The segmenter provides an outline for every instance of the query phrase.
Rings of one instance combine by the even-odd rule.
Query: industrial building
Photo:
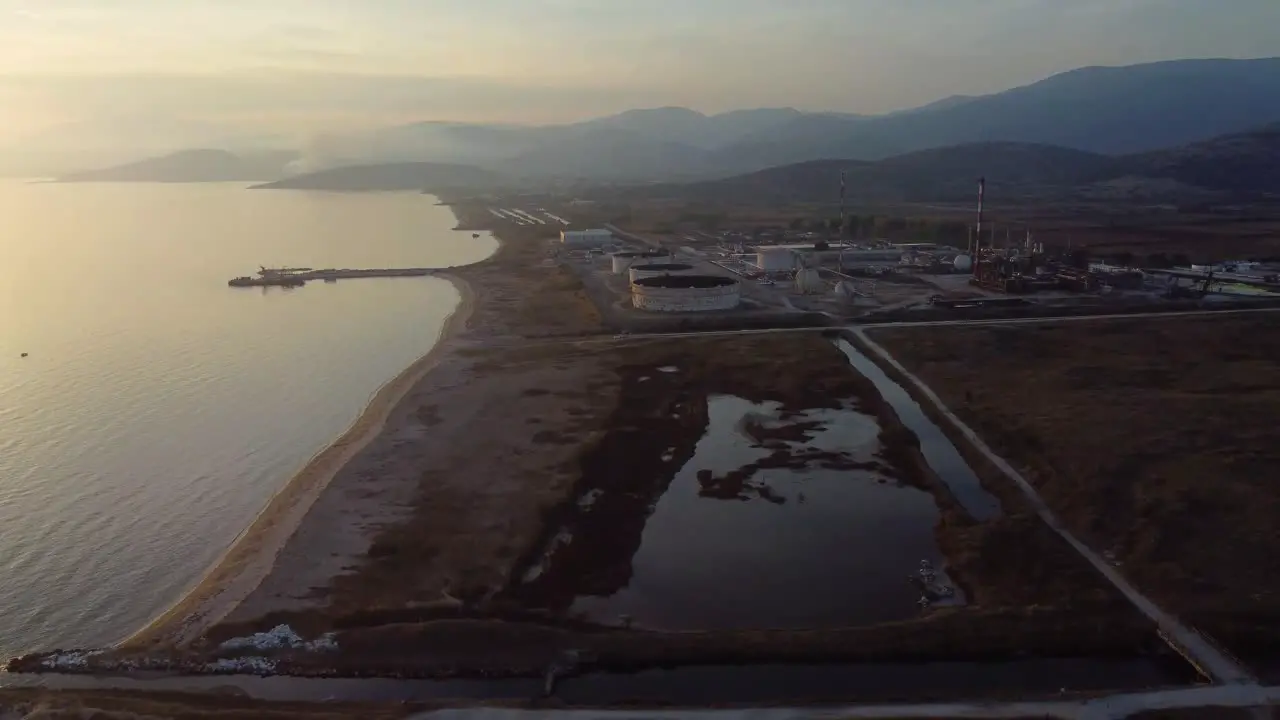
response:
[[[786,272],[803,266],[822,264],[866,265],[898,264],[903,261],[904,251],[895,247],[883,248],[872,248],[836,243],[821,243],[809,244],[763,246],[756,248],[756,265],[765,272]]]
[[[615,239],[612,232],[606,229],[588,229],[584,230],[569,230],[561,231],[561,242],[567,248],[597,248],[614,243]]]
[[[767,246],[758,248],[756,256],[756,265],[766,272],[784,272],[794,269],[797,259],[793,250],[783,246]]]
[[[669,275],[686,275],[695,273],[695,266],[685,263],[663,262],[665,263],[655,263],[633,264],[629,270],[629,279],[633,282],[642,278]]]
[[[666,253],[659,251],[633,251],[619,251],[611,255],[611,265],[613,274],[618,275],[625,274],[633,265],[638,263],[642,264],[656,261],[670,256]]]
[[[715,275],[662,275],[651,277],[641,278],[631,283],[632,303],[635,308],[652,312],[685,313],[731,310],[737,307],[740,301],[740,283],[732,278]]]

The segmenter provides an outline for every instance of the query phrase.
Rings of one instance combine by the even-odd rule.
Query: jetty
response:
[[[234,287],[254,287],[265,286],[300,287],[313,280],[321,280],[327,282],[335,282],[341,279],[403,277],[417,277],[433,275],[439,268],[346,269],[276,268],[261,267],[255,275],[234,278],[228,281],[228,285]]]

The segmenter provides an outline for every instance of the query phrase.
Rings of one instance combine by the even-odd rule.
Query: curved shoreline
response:
[[[465,328],[476,306],[476,295],[470,283],[453,273],[441,272],[434,275],[452,283],[461,296],[458,304],[446,319],[430,350],[398,375],[381,386],[351,426],[334,441],[311,458],[271,499],[191,589],[161,614],[114,646],[120,649],[143,649],[164,645],[182,645],[197,639],[206,629],[220,621],[253,592],[270,573],[280,553],[312,507],[339,471],[380,435],[390,417],[408,395],[451,349],[451,341]]]

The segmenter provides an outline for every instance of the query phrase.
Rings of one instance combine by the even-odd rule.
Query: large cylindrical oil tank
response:
[[[632,299],[634,308],[655,312],[681,313],[704,312],[734,309],[740,302],[740,283],[733,278],[716,275],[669,275],[641,278],[631,283]]]
[[[637,263],[651,262],[661,258],[669,257],[666,253],[655,251],[621,251],[612,254],[611,258],[612,262],[612,272],[617,275],[625,274],[631,266]]]
[[[795,256],[792,250],[782,247],[761,247],[757,249],[756,260],[756,265],[766,272],[778,272],[792,270],[795,266]]]
[[[956,270],[962,272],[967,272],[971,270],[973,266],[973,262],[972,257],[966,254],[962,254],[955,257],[953,265]]]
[[[684,263],[664,262],[658,263],[650,262],[632,264],[629,270],[629,278],[633,282],[640,278],[670,275],[684,275],[696,273],[693,265]]]

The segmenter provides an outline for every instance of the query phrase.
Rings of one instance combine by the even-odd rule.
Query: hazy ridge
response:
[[[63,179],[190,181],[210,179],[274,180],[268,187],[343,190],[391,190],[521,186],[552,181],[617,184],[715,181],[771,168],[779,178],[799,172],[783,168],[810,161],[889,161],[874,170],[847,164],[850,181],[866,191],[874,186],[892,194],[936,194],[950,185],[946,178],[927,182],[912,179],[914,173],[987,173],[996,182],[1060,186],[1113,179],[1121,169],[1199,186],[1208,159],[1227,150],[1221,145],[1195,150],[1201,160],[1182,159],[1176,172],[1157,153],[1280,122],[1280,58],[1253,60],[1186,60],[1120,67],[1090,67],[1059,74],[1029,85],[982,97],[953,96],[913,109],[877,116],[804,112],[791,108],[762,108],[708,115],[680,107],[641,109],[572,124],[539,127],[426,122],[331,137],[299,155],[297,162],[265,165],[257,159],[196,150]],[[1227,188],[1227,178],[1215,178],[1205,187],[1240,190],[1268,174],[1260,166]],[[727,180],[720,188],[771,182],[764,178]],[[791,193],[800,198],[812,196],[800,174]],[[1122,157],[1147,154],[1118,165],[1085,155]]]
[[[1008,142],[973,143],[908,153],[873,162],[853,160],[820,160],[781,166],[718,180],[694,183],[653,185],[622,192],[633,197],[676,197],[713,202],[836,202],[840,174],[844,172],[847,196],[861,200],[912,201],[968,199],[974,195],[976,178],[985,176],[989,189],[1005,198],[1038,198],[1091,197],[1095,199],[1175,199],[1197,196],[1204,198],[1263,199],[1280,196],[1280,123],[1153,152],[1113,156],[1050,145]]]

